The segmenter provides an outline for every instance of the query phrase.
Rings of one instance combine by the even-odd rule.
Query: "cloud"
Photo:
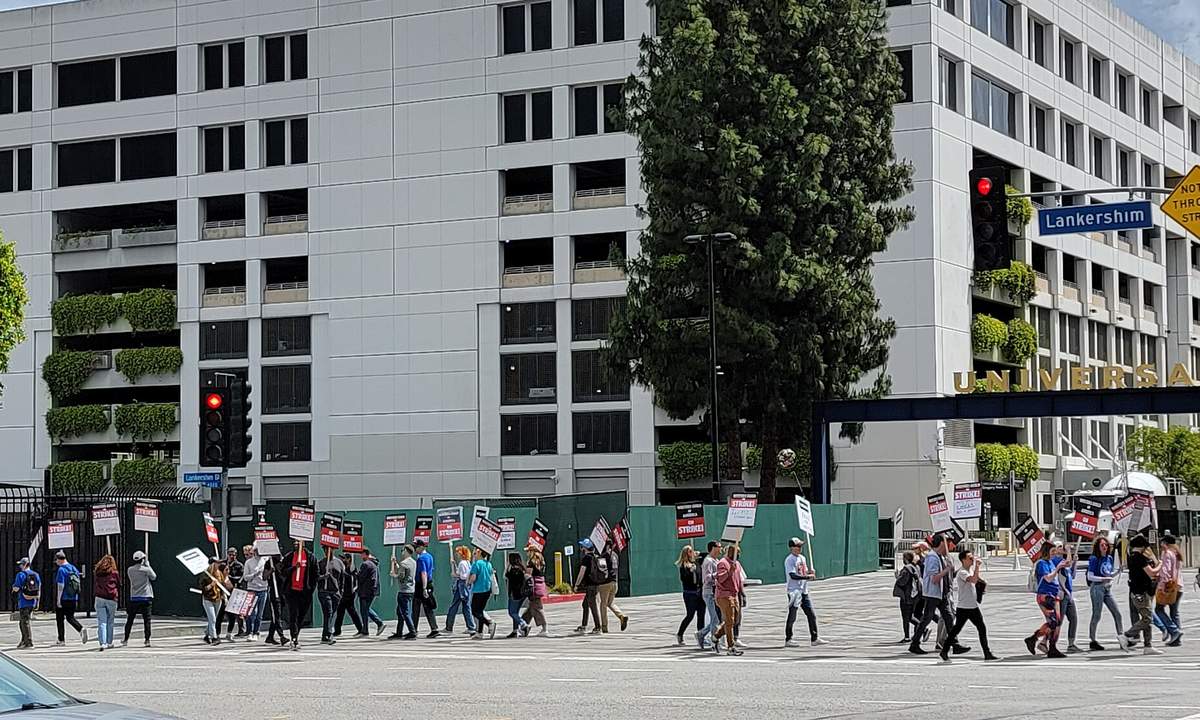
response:
[[[1169,43],[1184,52],[1194,60],[1200,62],[1200,3],[1196,0],[1115,0],[1118,6],[1137,20],[1165,39]]]

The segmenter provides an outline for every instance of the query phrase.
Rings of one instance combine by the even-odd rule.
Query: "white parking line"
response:
[[[709,696],[678,696],[656,695],[649,695],[647,696],[641,696],[641,699],[660,700],[684,700],[707,701],[715,700],[715,697]]]
[[[121,690],[113,693],[119,695],[166,695],[181,694],[184,692],[180,690]]]
[[[449,697],[450,693],[415,692],[373,692],[369,694],[374,697]]]
[[[666,668],[609,668],[608,672],[635,673],[660,673],[671,672],[671,670]]]
[[[923,674],[914,672],[899,672],[877,671],[843,671],[841,674],[845,676],[896,676],[919,677]]]
[[[968,689],[990,689],[1009,690],[1013,690],[1020,689],[1016,686],[994,685],[967,685]]]
[[[927,701],[908,701],[886,700],[861,700],[861,704],[901,705],[932,705],[937,703]]]
[[[597,682],[597,679],[591,678],[549,678],[549,681],[554,682],[571,682],[590,683]]]

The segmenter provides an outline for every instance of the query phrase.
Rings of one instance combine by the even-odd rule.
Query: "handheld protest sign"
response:
[[[1128,535],[1130,525],[1137,503],[1137,498],[1130,496],[1126,496],[1112,505],[1110,509],[1112,514],[1114,528],[1122,535]]]
[[[933,532],[944,532],[953,528],[953,524],[951,520],[950,510],[945,493],[938,493],[927,497],[927,501]]]
[[[499,543],[501,532],[500,526],[495,522],[487,518],[480,518],[476,526],[475,532],[471,538],[472,544],[476,547],[490,555],[494,554]]]
[[[605,518],[600,517],[597,521],[589,537],[593,544],[597,553],[603,553],[608,541],[611,528]]]
[[[433,516],[418,516],[416,519],[413,536],[413,541],[422,540],[427,544],[429,543],[431,536],[434,520]]]
[[[204,553],[197,548],[191,548],[176,555],[177,559],[184,565],[191,574],[196,575],[205,574],[216,583],[221,592],[228,596],[230,592],[208,572],[209,559]]]
[[[359,521],[345,521],[343,525],[343,548],[346,552],[355,553],[362,553],[365,547],[363,536],[363,523]]]
[[[268,525],[260,525],[254,528],[254,544],[255,552],[261,556],[273,556],[282,554],[280,550],[277,533],[273,527]]]
[[[407,518],[405,514],[387,515],[384,520],[383,545],[393,547],[406,544],[407,540]]]
[[[798,495],[794,499],[799,528],[809,536],[815,536],[815,531],[813,519],[811,503],[806,499]]]
[[[675,506],[676,514],[676,521],[677,539],[691,539],[704,537],[706,533],[704,519],[704,505],[700,502],[693,502],[689,503],[680,503]]]
[[[726,521],[727,526],[748,528],[754,526],[758,501],[756,493],[734,493],[729,497]]]
[[[535,519],[527,540],[527,545],[533,546],[540,552],[544,552],[548,539],[548,527],[538,519]]]
[[[214,548],[214,555],[220,557],[221,555],[219,548],[219,535],[215,525],[214,520],[211,514],[204,512],[202,516],[205,526],[206,535],[208,542],[212,543]]]
[[[627,517],[623,517],[612,530],[613,545],[619,553],[627,548],[631,538]]]
[[[955,485],[953,492],[953,506],[951,512],[951,519],[962,519],[977,518],[981,516],[983,511],[983,492],[982,483],[978,482]]]
[[[134,530],[144,532],[144,552],[149,556],[149,534],[159,532],[159,502],[150,500],[135,500],[134,505]]]
[[[1036,558],[1045,539],[1044,534],[1031,516],[1013,529],[1014,538],[1028,558],[1032,561]]]
[[[105,540],[106,554],[111,554],[111,535],[120,535],[120,520],[116,503],[104,503],[91,506],[91,516],[94,535],[98,537],[103,536]]]
[[[339,515],[327,513],[322,515],[321,524],[321,528],[319,541],[321,546],[327,548],[340,548],[341,544],[343,518]]]
[[[438,509],[436,515],[436,536],[438,542],[451,542],[463,539],[463,526],[462,522],[463,506],[454,506]]]
[[[53,550],[72,548],[75,544],[74,529],[74,522],[69,519],[62,519],[60,520],[50,520],[47,525],[47,531],[48,549]]]
[[[1103,507],[1102,503],[1093,499],[1084,497],[1076,497],[1075,502],[1077,507],[1069,526],[1070,532],[1075,533],[1079,538],[1091,540],[1095,538],[1098,528],[1099,515]]]
[[[515,549],[516,520],[515,517],[503,517],[496,520],[501,529],[501,535],[496,549]]]
[[[311,541],[315,539],[315,509],[311,506],[292,506],[289,511],[288,535],[292,540]]]
[[[486,506],[476,505],[473,511],[473,515],[468,537],[473,534],[480,518],[486,518],[490,517],[490,508]]]

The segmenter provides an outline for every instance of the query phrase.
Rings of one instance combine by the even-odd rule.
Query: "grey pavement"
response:
[[[135,646],[98,653],[93,646],[41,647],[11,655],[81,697],[144,707],[190,719],[382,718],[419,716],[425,718],[665,717],[669,713],[751,714],[757,718],[903,717],[973,719],[1072,717],[1200,718],[1200,632],[1158,658],[1117,651],[1111,619],[1103,617],[1098,638],[1111,649],[1057,660],[1030,657],[1019,640],[1042,622],[1032,595],[1024,591],[1025,573],[995,569],[985,574],[990,584],[983,606],[993,648],[1004,660],[983,664],[971,625],[962,638],[973,650],[948,664],[904,653],[890,572],[818,581],[811,593],[828,646],[784,648],[782,627],[787,604],[782,585],[751,587],[741,637],[749,644],[743,657],[726,657],[675,644],[674,632],[684,613],[679,595],[619,600],[632,619],[627,631],[597,636],[571,636],[579,620],[578,604],[549,608],[552,637],[503,640],[507,617],[494,615],[502,629],[494,641],[472,641],[464,637],[406,642],[373,637],[319,646],[317,630],[307,630],[299,653],[245,642],[206,647],[195,638],[165,638],[150,648]],[[1200,593],[1191,585],[1180,608],[1186,632],[1200,615]],[[1085,596],[1080,608],[1079,643],[1086,646],[1090,607]],[[15,643],[14,627],[3,624],[0,642]],[[805,637],[803,615],[797,622],[798,636]],[[1124,611],[1126,590],[1116,589]]]

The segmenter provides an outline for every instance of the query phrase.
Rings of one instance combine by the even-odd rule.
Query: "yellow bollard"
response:
[[[562,553],[557,550],[554,554],[555,586],[563,584],[562,573]]]

